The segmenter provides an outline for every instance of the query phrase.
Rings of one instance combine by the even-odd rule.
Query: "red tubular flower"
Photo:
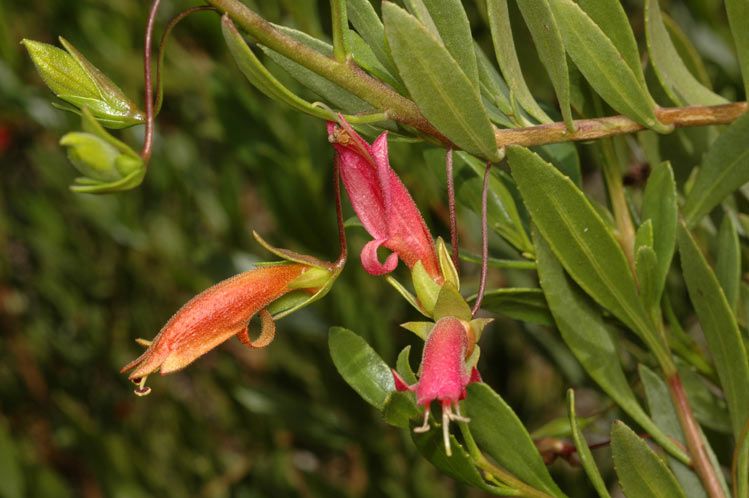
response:
[[[381,275],[394,271],[399,257],[410,268],[420,261],[429,275],[440,284],[443,280],[440,270],[433,240],[420,213],[408,191],[389,164],[387,138],[387,133],[382,133],[370,146],[342,117],[340,126],[332,122],[328,124],[329,141],[333,144],[344,185],[354,210],[367,231],[374,239],[365,245],[361,254],[362,266],[372,275]],[[381,245],[393,251],[382,264],[377,257],[377,250]]]
[[[413,386],[409,386],[393,371],[397,390],[409,390],[415,392],[418,404],[422,405],[425,409],[423,425],[413,430],[417,432],[427,432],[430,428],[428,423],[431,401],[440,401],[442,408],[442,423],[444,442],[447,455],[450,456],[449,421],[468,421],[460,414],[459,401],[465,398],[467,384],[476,381],[481,381],[477,369],[469,369],[466,364],[466,358],[473,346],[465,325],[457,318],[449,316],[439,319],[427,337],[423,352],[419,380]]]
[[[283,315],[321,296],[329,288],[339,269],[331,265],[326,267],[296,261],[259,267],[225,280],[197,295],[186,304],[169,320],[142,355],[122,368],[123,373],[132,370],[128,377],[140,385],[135,394],[144,395],[151,391],[144,387],[146,376],[158,370],[164,375],[184,368],[196,359],[235,335],[244,343],[251,347],[263,347],[272,341],[275,330],[273,319],[267,307],[283,296],[289,294],[288,306],[278,315]],[[251,341],[247,329],[249,321],[258,313],[262,320],[262,333],[257,341]]]

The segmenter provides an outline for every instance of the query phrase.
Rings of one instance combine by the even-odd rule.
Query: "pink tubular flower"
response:
[[[442,408],[442,423],[444,442],[447,455],[451,455],[449,436],[449,421],[469,421],[460,414],[459,401],[466,397],[466,388],[469,383],[480,380],[478,372],[475,368],[469,371],[465,358],[473,346],[465,325],[457,318],[448,316],[439,319],[427,337],[423,352],[419,380],[412,386],[408,386],[394,370],[396,388],[401,391],[408,390],[415,392],[418,404],[425,408],[423,425],[413,430],[417,432],[427,432],[430,428],[428,421],[432,401],[440,401]]]
[[[370,145],[360,137],[342,117],[341,124],[328,123],[329,141],[333,144],[344,185],[354,210],[367,231],[374,239],[365,245],[361,254],[362,265],[369,274],[382,275],[394,270],[400,257],[410,269],[420,261],[429,275],[440,284],[443,280],[435,250],[434,242],[418,209],[409,193],[389,164],[387,138],[387,132],[383,133]],[[377,250],[381,245],[393,251],[382,264],[377,257]]]
[[[265,347],[273,338],[275,330],[272,316],[266,308],[282,296],[294,292],[301,293],[303,299],[319,292],[333,274],[333,269],[299,263],[283,263],[258,267],[223,281],[197,295],[181,308],[166,324],[150,344],[148,349],[139,357],[122,368],[123,373],[132,370],[128,377],[139,385],[136,394],[143,395],[151,391],[144,386],[146,377],[157,370],[165,374],[184,368],[196,359],[235,335],[244,343],[252,347]],[[248,335],[248,323],[255,314],[259,314],[262,321],[262,333],[258,340],[253,342]]]

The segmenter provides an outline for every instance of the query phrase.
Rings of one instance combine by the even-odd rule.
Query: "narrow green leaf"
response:
[[[561,112],[568,129],[573,130],[573,120],[570,101],[570,89],[569,72],[566,54],[561,34],[555,20],[548,0],[521,1],[517,3],[521,13],[529,29],[540,58],[550,78],[560,105]]]
[[[567,394],[567,401],[569,417],[569,422],[572,430],[572,434],[578,456],[587,475],[591,483],[601,498],[610,498],[607,488],[588,445],[579,427],[575,411],[575,398],[573,389],[568,389]]]
[[[482,304],[482,309],[518,320],[536,324],[554,326],[554,321],[549,310],[542,290],[533,288],[504,288],[491,290],[486,292]],[[469,302],[474,301],[476,296],[470,296]]]
[[[382,414],[385,421],[389,424],[393,426],[405,429],[410,429],[411,421],[418,419],[421,415],[422,411],[417,405],[415,399],[414,394],[410,392],[402,392],[394,391],[389,393],[384,403],[382,410]]]
[[[526,112],[543,124],[553,121],[539,106],[529,89],[523,76],[514,43],[510,21],[507,0],[486,0],[489,22],[496,58],[503,75],[514,97]]]
[[[525,204],[539,230],[569,274],[589,295],[649,342],[653,342],[650,320],[637,294],[635,283],[622,249],[597,211],[578,188],[555,168],[527,149],[513,146],[507,152],[509,163]]]
[[[727,100],[703,86],[688,69],[680,56],[669,35],[663,20],[658,0],[646,0],[645,7],[645,27],[648,49],[653,67],[658,78],[670,99],[676,104],[681,106],[694,105],[717,105],[727,103]]]
[[[329,335],[329,350],[334,363],[339,373],[350,386],[366,401],[380,410],[384,408],[388,395],[395,390],[394,380],[390,368],[370,346],[359,336],[347,329],[339,327],[331,327]]]
[[[347,113],[361,113],[374,111],[373,107],[363,100],[334,83],[286,57],[264,46],[260,46],[267,56],[287,72],[296,80],[328,102]],[[274,26],[299,42],[331,58],[333,54],[333,48],[330,44],[310,36],[305,33],[283,26]]]
[[[468,393],[465,400],[466,414],[470,419],[470,429],[479,447],[506,469],[528,484],[553,496],[561,497],[565,496],[552,479],[537,449],[523,424],[505,401],[487,385],[482,383],[474,383],[468,386]]]
[[[682,224],[679,231],[678,240],[684,277],[690,297],[699,318],[728,406],[735,438],[738,437],[744,425],[749,419],[749,391],[746,386],[749,379],[749,363],[745,346],[737,325],[736,320],[715,275],[686,227]]]
[[[746,95],[749,95],[749,31],[746,26],[746,20],[749,19],[749,1],[745,0],[726,0],[725,4],[728,15],[729,24],[737,51],[745,88]]]
[[[674,498],[685,497],[684,493],[676,480],[664,463],[648,446],[639,436],[620,421],[615,421],[612,430],[611,444],[614,464],[619,481],[627,498]]]
[[[568,54],[596,92],[614,109],[647,127],[659,132],[668,132],[671,128],[659,123],[655,114],[656,104],[648,92],[647,87],[628,63],[603,30],[573,0],[550,0],[551,6],[563,37]]]
[[[731,216],[727,214],[723,218],[718,235],[715,273],[729,305],[734,312],[737,310],[742,270],[741,269],[741,248],[737,228]]]
[[[366,42],[379,61],[388,71],[392,75],[397,77],[397,73],[396,68],[386,44],[383,24],[379,18],[370,0],[347,0],[349,20],[359,34]]]
[[[635,252],[640,248],[645,246],[652,249],[654,244],[654,233],[652,220],[648,219],[643,221],[637,229],[635,236]]]
[[[671,442],[670,438],[659,429],[647,415],[640,405],[630,387],[620,362],[615,343],[600,313],[584,295],[567,277],[548,244],[534,231],[539,278],[552,314],[563,339],[590,377],[634,420],[662,446],[683,462],[689,459],[680,448]]]
[[[655,294],[659,299],[663,291],[675,248],[678,217],[678,200],[673,172],[669,162],[664,162],[655,167],[652,171],[648,180],[643,197],[641,216],[644,222],[648,220],[652,222],[654,240],[653,245],[656,254],[658,266],[657,270]]]
[[[515,494],[511,488],[500,488],[489,484],[484,480],[467,452],[454,436],[450,436],[452,454],[449,458],[445,453],[441,431],[433,429],[423,433],[411,433],[412,438],[420,453],[438,469],[445,474],[457,480],[493,494],[503,495],[509,490],[511,494]]]
[[[640,295],[643,303],[648,310],[659,310],[660,296],[658,292],[658,263],[655,251],[649,246],[642,246],[637,249],[635,257],[636,267],[638,278]]]
[[[408,12],[419,20],[422,24],[433,36],[441,41],[437,27],[433,20],[425,3],[424,0],[404,0],[403,3]]]
[[[662,12],[662,18],[673,43],[679,54],[689,70],[697,79],[702,85],[709,89],[712,89],[710,78],[704,63],[700,54],[686,34],[672,18]]]
[[[705,427],[724,434],[732,434],[731,422],[726,401],[721,393],[715,393],[714,383],[707,381],[691,367],[679,361],[677,367],[685,390],[696,419]]]
[[[367,43],[357,32],[350,30],[347,33],[347,46],[351,53],[353,60],[363,69],[372,75],[386,83],[401,93],[405,94],[406,90],[402,83],[394,77],[390,71],[383,65]]]
[[[510,91],[502,77],[482,49],[478,44],[474,44],[478,66],[480,83],[482,88],[482,93],[505,115],[509,117],[513,117],[513,110],[509,98]]]
[[[478,89],[474,87],[447,50],[420,22],[401,8],[386,1],[383,5],[383,15],[386,35],[393,57],[404,82],[414,100],[429,121],[441,132],[462,149],[494,161],[499,159],[493,128],[484,109]]]
[[[459,61],[462,70],[477,90],[479,89],[479,79],[476,55],[474,49],[474,43],[467,15],[460,0],[423,0],[424,3],[445,47],[452,56],[455,61]]]
[[[640,378],[643,384],[649,410],[654,421],[666,434],[685,447],[685,442],[680,423],[669,394],[667,385],[657,374],[641,363],[639,369]],[[687,498],[706,498],[706,493],[697,475],[686,465],[672,458],[668,458],[668,464],[685,491]]]
[[[699,170],[693,186],[689,192],[683,209],[684,217],[690,227],[694,226],[703,216],[707,214],[728,195],[749,181],[749,150],[746,146],[746,138],[749,134],[749,113],[746,113],[727,128],[711,146],[704,158],[703,165]]]
[[[335,119],[334,115],[328,111],[315,106],[294,94],[272,75],[263,65],[246,43],[244,39],[228,16],[222,16],[222,32],[227,46],[239,69],[252,84],[265,95],[273,99],[287,104],[298,110],[323,119]]]
[[[577,0],[578,4],[582,9],[601,29],[611,41],[623,59],[632,71],[640,83],[645,87],[645,81],[638,46],[627,15],[620,0]]]
[[[536,147],[531,150],[537,153],[544,159],[552,164],[564,174],[570,178],[578,187],[582,187],[582,175],[580,162],[580,158],[577,148],[574,143],[570,142],[565,143],[551,144]]]

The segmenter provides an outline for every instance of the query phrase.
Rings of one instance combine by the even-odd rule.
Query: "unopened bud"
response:
[[[145,119],[144,113],[137,108],[136,104],[125,95],[119,87],[90,62],[73,46],[63,38],[59,38],[64,50],[49,44],[26,39],[21,42],[26,48],[44,82],[57,97],[69,104],[57,107],[79,113],[85,106],[103,126],[110,128],[123,128],[143,123]]]

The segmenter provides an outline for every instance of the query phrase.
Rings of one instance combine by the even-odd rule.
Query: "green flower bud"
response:
[[[44,43],[26,39],[21,42],[27,49],[40,75],[50,90],[69,105],[56,105],[56,107],[78,113],[85,107],[90,109],[92,115],[103,125],[109,128],[123,128],[144,123],[145,119],[144,113],[138,109],[135,103],[126,96],[119,87],[90,62],[71,44],[61,37],[60,41],[66,50]]]
[[[62,137],[60,144],[68,148],[68,157],[79,172],[84,176],[76,179],[76,184],[70,187],[74,191],[84,193],[107,193],[132,189],[140,184],[145,174],[145,165],[142,159],[127,145],[108,134],[96,120],[85,106],[82,110],[83,132],[75,132],[69,133]]]

